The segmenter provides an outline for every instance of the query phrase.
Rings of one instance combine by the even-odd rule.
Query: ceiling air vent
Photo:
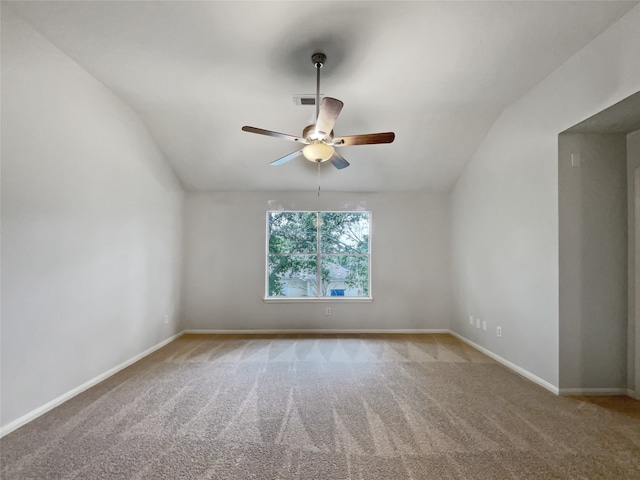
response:
[[[293,96],[293,100],[296,105],[306,105],[315,106],[315,95],[311,94],[305,94],[303,95],[295,95]],[[324,95],[320,95],[320,100],[322,100],[323,96]]]

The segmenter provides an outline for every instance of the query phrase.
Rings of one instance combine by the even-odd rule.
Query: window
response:
[[[322,298],[370,297],[370,212],[279,212],[267,212],[267,277],[266,282],[267,298],[289,297]]]

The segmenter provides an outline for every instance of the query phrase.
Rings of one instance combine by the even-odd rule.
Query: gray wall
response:
[[[627,272],[627,160],[625,135],[575,134],[561,134],[559,138],[558,160],[559,216],[559,273],[560,387],[564,389],[613,388],[626,389],[628,285]],[[571,154],[580,154],[580,166],[572,166]]]
[[[628,388],[634,391],[637,398],[640,394],[640,314],[637,310],[637,297],[640,297],[640,287],[638,279],[640,275],[639,260],[636,253],[640,248],[640,242],[636,235],[636,231],[640,228],[639,220],[640,214],[640,191],[637,186],[640,181],[640,159],[640,130],[630,134],[626,136],[627,144],[628,214],[628,254],[629,258],[628,281],[629,285],[628,294],[629,299],[628,320]]]
[[[640,90],[640,7],[636,7],[502,113],[464,170],[452,193],[452,282],[454,286],[451,329],[553,385],[559,386],[559,366],[558,139],[559,133],[628,96]],[[468,315],[475,315],[489,323],[489,331],[483,332],[468,324]],[[497,325],[503,326],[503,336],[499,339],[494,332]]]
[[[323,193],[319,199],[314,191],[300,193],[241,193],[189,194],[186,201],[184,304],[183,316],[189,329],[448,329],[450,300],[449,223],[448,196],[420,194],[351,194]],[[298,210],[346,210],[359,208],[372,211],[372,303],[335,302],[331,304],[332,316],[325,316],[325,303],[298,303],[276,304],[263,302],[265,287],[265,245],[266,211],[280,208]]]
[[[135,113],[79,66],[2,6],[2,200],[2,253],[1,424],[6,425],[131,358],[178,332],[182,246],[182,188]]]

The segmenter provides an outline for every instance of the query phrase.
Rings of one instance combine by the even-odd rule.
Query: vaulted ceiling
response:
[[[393,191],[448,192],[499,114],[638,3],[613,1],[597,2],[285,2],[135,1],[33,2],[2,2],[136,111],[188,190],[216,191],[313,190],[317,180],[315,165],[301,158],[276,167],[268,163],[297,149],[293,143],[240,131],[243,124],[298,135],[313,119],[315,107],[294,105],[293,95],[315,93],[315,70],[310,57],[316,50],[328,55],[322,74],[322,93],[343,100],[344,107],[334,129],[338,136],[394,130],[397,138],[393,144],[345,147],[339,151],[352,165],[340,171],[327,164],[322,165],[323,190],[364,192]]]

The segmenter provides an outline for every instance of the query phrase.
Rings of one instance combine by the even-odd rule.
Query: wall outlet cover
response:
[[[579,153],[572,153],[571,156],[571,163],[572,167],[580,167],[581,165],[581,154]]]

